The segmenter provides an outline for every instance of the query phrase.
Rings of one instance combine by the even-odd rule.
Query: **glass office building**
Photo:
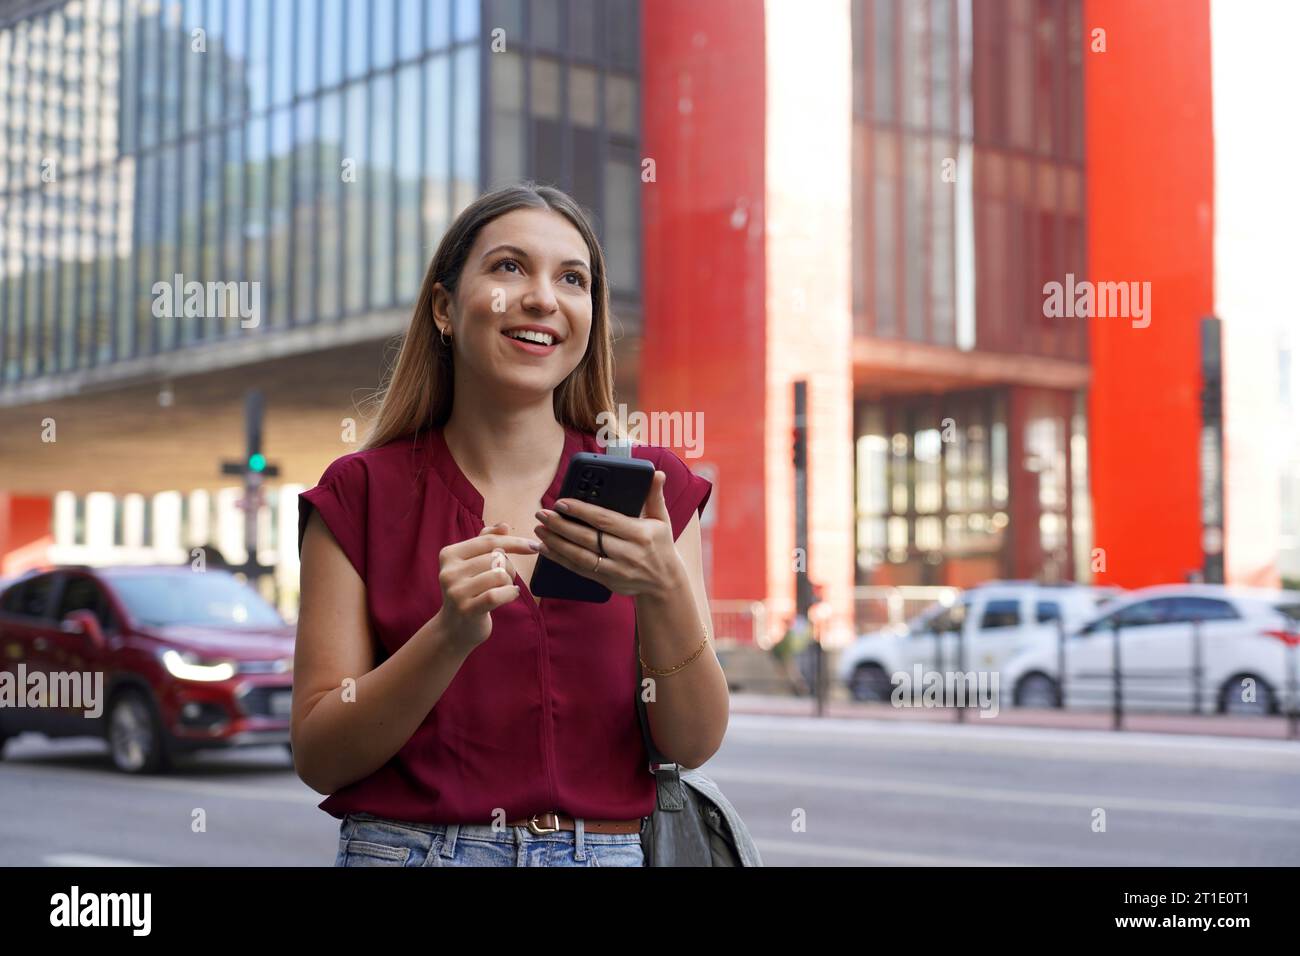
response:
[[[860,583],[968,584],[997,576],[1088,579],[1091,536],[1088,488],[1085,392],[1088,379],[1088,324],[1073,317],[1048,317],[1043,307],[1044,283],[1088,275],[1084,205],[1083,1],[853,0],[853,315],[855,336],[869,343],[870,363],[856,393],[857,564]]]
[[[485,188],[528,177],[567,189],[593,214],[608,257],[615,313],[639,328],[638,2],[626,0],[70,0],[12,5],[0,22],[0,389],[22,387],[44,377],[111,367],[138,357],[411,307],[431,255],[451,218]],[[182,306],[181,283],[241,283],[256,319],[233,307],[165,310],[165,297]]]

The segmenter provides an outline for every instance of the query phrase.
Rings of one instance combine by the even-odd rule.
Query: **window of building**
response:
[[[395,0],[368,0],[370,26],[371,60],[371,70],[385,70],[392,66],[396,57],[396,13]]]
[[[423,25],[422,21],[426,5],[424,0],[397,0],[397,38],[398,46],[397,53],[399,61],[406,62],[418,56],[421,51],[423,40]]]
[[[897,207],[900,192],[895,138],[882,130],[876,133],[873,161],[874,179],[874,244],[875,334],[884,337],[895,336],[898,330],[896,227]]]
[[[425,87],[423,129],[424,137],[422,197],[423,233],[431,242],[442,234],[451,219],[450,198],[451,142],[452,138],[450,88],[451,79],[450,60],[446,54],[437,54],[424,62],[423,75]]]
[[[895,53],[897,41],[897,0],[874,0],[874,21],[872,25],[873,45],[873,65],[872,82],[874,93],[874,106],[875,116],[878,121],[893,121],[895,114]]]
[[[364,75],[370,68],[370,32],[372,20],[370,12],[370,0],[347,0],[347,26],[345,34],[346,54],[346,76],[350,79],[355,79]]]
[[[523,40],[524,34],[524,5],[522,0],[487,0],[485,30],[490,34],[492,30],[500,29],[504,30],[507,43],[507,49]]]
[[[887,398],[859,405],[856,464],[858,565],[867,575],[879,563],[911,564],[919,577],[923,563],[946,558],[999,558],[1004,547],[1007,516],[992,496],[997,474],[1005,476],[1005,444],[990,440],[995,428],[1005,432],[1005,406],[996,392],[974,392],[932,397]]]
[[[291,226],[293,211],[292,179],[293,147],[293,111],[287,107],[274,110],[270,119],[269,192],[269,208],[267,216],[267,244],[269,255],[269,282],[262,287],[262,310],[261,323],[272,328],[285,327],[289,321],[292,295]]]
[[[343,256],[340,264],[344,277],[343,313],[349,315],[360,313],[367,307],[366,285],[369,215],[365,193],[369,187],[368,147],[369,111],[366,85],[353,84],[346,87],[343,144],[343,154],[339,171],[343,201]]]
[[[346,0],[320,0],[319,17],[321,37],[321,46],[318,65],[320,87],[328,89],[341,82],[343,75],[343,60],[346,8]]]
[[[443,50],[450,45],[453,25],[453,0],[425,0],[426,8],[424,23],[426,48],[430,50]]]
[[[479,91],[479,52],[475,46],[462,46],[453,53],[452,140],[452,210],[458,212],[470,203],[478,193],[479,167],[478,137],[480,108]],[[472,10],[473,22],[477,28],[477,0],[468,6],[462,6],[463,0],[458,0],[458,12]]]
[[[524,57],[514,50],[492,55],[488,60],[492,110],[490,121],[491,139],[490,154],[491,158],[490,189],[523,179],[525,166],[524,97]],[[538,73],[536,59],[533,64],[534,78]]]
[[[630,137],[636,135],[638,123],[637,83],[633,77],[610,73],[606,77],[605,93],[606,101],[606,123],[611,133]]]
[[[931,129],[942,132],[951,132],[956,118],[954,106],[956,88],[953,58],[953,29],[955,18],[955,0],[932,0],[930,12],[930,77],[929,111]]]
[[[558,51],[562,49],[563,25],[562,20],[563,0],[532,0],[529,4],[530,28],[530,40],[536,49]]]
[[[395,175],[394,82],[392,74],[377,74],[370,80],[368,191],[369,267],[370,281],[369,304],[372,308],[387,308],[393,305],[394,287]]]
[[[414,302],[417,296],[426,258],[420,231],[420,183],[422,136],[416,119],[421,116],[422,79],[419,64],[400,67],[397,74],[397,113],[395,171],[397,244],[395,249],[396,281],[396,302]]]
[[[15,142],[58,161],[58,180],[43,184],[40,167],[0,150],[0,180],[6,184],[0,240],[0,379],[11,382],[61,369],[84,368],[207,341],[212,336],[249,334],[239,314],[190,316],[182,314],[159,321],[153,314],[156,282],[175,276],[260,284],[261,330],[407,305],[414,300],[431,249],[456,211],[478,195],[490,173],[480,168],[480,0],[99,0],[60,5],[0,26],[0,117]],[[634,0],[594,2],[492,0],[492,17],[507,26],[515,56],[514,120],[486,131],[502,179],[531,175],[525,102],[529,20],[552,52],[552,126],[539,137],[552,179],[575,194],[623,247],[638,223],[627,202],[626,154],[610,150],[610,143],[635,151],[638,108],[635,79],[609,70],[635,70],[639,58]],[[627,289],[636,288],[636,235],[620,273]],[[201,28],[205,45],[201,55],[192,47]]]
[[[290,62],[296,61],[294,91],[299,96],[312,95],[319,87],[319,75],[326,50],[322,41],[318,54],[314,49],[321,26],[322,5],[321,0],[296,3],[294,30],[299,37],[308,38],[308,44],[297,43]]]
[[[569,0],[569,31],[571,51],[575,57],[594,59],[598,54],[597,38],[601,35],[601,25],[600,21],[601,5],[597,0]]]
[[[604,245],[610,289],[633,294],[639,287],[639,240],[640,182],[639,168],[634,156],[614,156],[605,165],[603,207],[605,211]]]
[[[319,128],[318,100],[300,101],[293,109],[294,145],[290,152],[292,187],[292,198],[288,223],[291,233],[292,323],[303,324],[313,322],[318,314],[317,293],[322,283],[318,281],[316,270],[318,195],[316,180],[318,163],[315,154],[321,148]]]

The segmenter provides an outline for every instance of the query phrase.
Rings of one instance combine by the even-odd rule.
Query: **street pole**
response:
[[[963,693],[963,699],[959,705],[955,701],[955,692],[958,680],[962,682],[964,687],[967,670],[967,649],[964,637],[965,631],[963,621],[963,627],[957,631],[957,666],[953,681],[954,703],[956,707],[956,721],[964,724],[967,701]],[[945,675],[943,679],[946,687],[947,682]],[[940,676],[944,673],[941,669]]]
[[[808,506],[807,453],[807,382],[801,379],[793,382],[793,447],[795,526],[795,545],[798,558],[795,568],[796,614],[808,617],[813,601],[812,589],[808,569],[810,565],[807,522]],[[818,629],[813,628],[815,714],[819,717],[824,716],[824,692],[821,679],[822,665],[820,635]]]
[[[1066,701],[1066,647],[1067,633],[1063,616],[1057,616],[1058,648],[1058,707],[1064,711]]]
[[[1289,690],[1288,725],[1288,739],[1296,739],[1300,734],[1300,690],[1300,679],[1297,675],[1297,643],[1294,639],[1287,642],[1287,654],[1289,665]]]
[[[1192,625],[1193,655],[1192,677],[1193,683],[1193,713],[1199,716],[1202,709],[1203,653],[1202,632],[1201,620],[1193,618]]]
[[[1120,640],[1120,629],[1117,623],[1112,619],[1111,629],[1113,641],[1112,659],[1113,697],[1113,730],[1118,731],[1123,730],[1122,679]]]
[[[258,556],[258,519],[263,499],[264,479],[280,475],[278,466],[267,462],[262,450],[263,438],[264,398],[260,389],[250,389],[246,394],[244,419],[246,452],[242,461],[225,461],[221,463],[221,474],[238,476],[243,479],[244,491],[242,502],[247,558],[243,566],[235,566],[231,569],[242,573],[260,590],[260,579],[274,569],[260,563]]]

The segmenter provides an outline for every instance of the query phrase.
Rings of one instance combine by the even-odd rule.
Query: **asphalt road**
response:
[[[1074,865],[1093,866],[1300,865],[1300,743],[1018,727],[968,726],[733,714],[725,746],[704,769],[721,787],[747,822],[767,865]],[[129,778],[112,771],[101,743],[91,740],[49,742],[28,734],[11,742],[0,766],[0,865],[330,865],[334,856],[338,823],[315,806],[321,798],[297,779],[282,748],[197,756],[167,777]],[[198,808],[205,816],[205,832],[191,828]],[[1105,832],[1096,829],[1103,810]]]

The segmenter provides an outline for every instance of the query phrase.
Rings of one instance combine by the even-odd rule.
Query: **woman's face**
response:
[[[469,371],[490,388],[549,394],[577,367],[586,352],[592,322],[591,269],[589,253],[581,234],[564,216],[549,209],[524,208],[505,213],[482,227],[464,264],[454,302],[440,296],[434,300],[435,319],[452,336],[458,371]],[[525,328],[550,336],[550,344],[516,338]]]

